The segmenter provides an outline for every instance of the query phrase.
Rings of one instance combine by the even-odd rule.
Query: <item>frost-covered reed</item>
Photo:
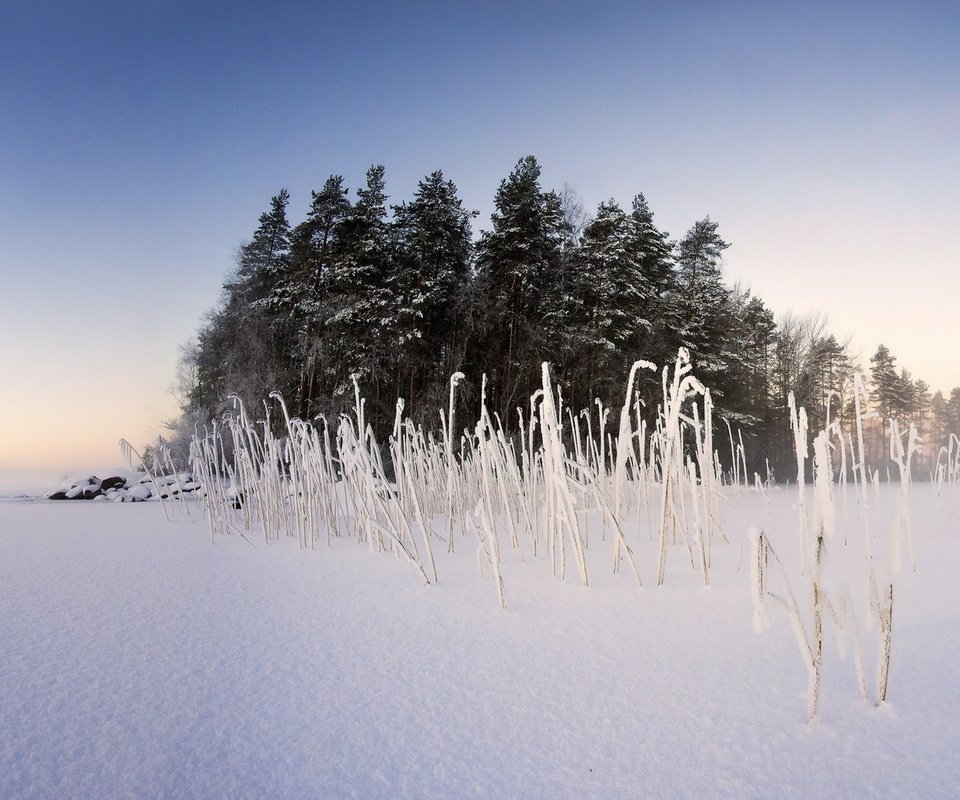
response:
[[[688,354],[682,350],[675,364],[662,370],[663,399],[655,425],[649,430],[634,388],[639,370],[657,370],[650,362],[637,361],[628,378],[615,439],[608,429],[610,412],[601,404],[579,413],[564,407],[562,394],[543,364],[542,387],[517,414],[518,435],[509,435],[499,417],[488,412],[483,394],[475,423],[458,433],[454,413],[459,373],[451,377],[449,406],[437,412],[440,423],[436,436],[404,416],[404,402],[398,401],[392,433],[383,449],[366,421],[364,400],[356,383],[353,413],[333,421],[321,417],[309,422],[290,417],[282,398],[275,393],[265,403],[257,421],[235,396],[232,412],[193,439],[190,458],[203,487],[211,536],[239,533],[250,542],[294,538],[305,550],[348,538],[379,552],[391,552],[412,565],[426,584],[442,579],[437,551],[454,552],[462,540],[475,539],[479,569],[493,578],[499,605],[507,605],[500,555],[507,546],[521,558],[547,557],[556,577],[568,580],[571,570],[580,584],[588,585],[591,520],[599,521],[599,546],[610,547],[612,572],[626,564],[639,585],[646,565],[636,562],[636,545],[647,538],[659,541],[656,584],[665,583],[667,554],[675,544],[687,549],[690,563],[708,585],[713,541],[722,531],[721,497],[723,481],[713,443],[713,410],[709,392],[693,375]]]
[[[335,420],[291,418],[280,395],[270,395],[256,421],[235,397],[232,412],[195,436],[191,450],[192,469],[201,483],[211,537],[238,534],[251,543],[291,539],[308,551],[348,541],[402,560],[428,585],[444,580],[445,559],[465,547],[475,547],[477,566],[502,608],[507,607],[510,566],[520,560],[543,559],[557,578],[589,586],[597,567],[596,550],[614,575],[626,566],[638,585],[667,583],[670,553],[679,553],[706,587],[710,585],[716,544],[727,543],[723,510],[727,495],[757,491],[769,508],[772,479],[754,474],[751,487],[742,437],[727,424],[730,470],[724,471],[713,439],[716,423],[710,390],[695,377],[688,353],[681,348],[675,363],[660,370],[661,400],[651,424],[635,392],[638,374],[658,367],[638,360],[628,375],[615,432],[611,430],[610,410],[601,403],[578,412],[567,407],[546,363],[542,366],[541,387],[515,414],[515,435],[487,408],[485,380],[473,422],[460,428],[455,416],[457,388],[464,375],[451,376],[448,404],[437,412],[438,430],[427,430],[404,415],[405,403],[399,399],[389,440],[382,446],[368,423],[360,387],[354,382],[354,411]],[[879,472],[867,470],[864,440],[866,390],[858,375],[854,380],[853,428],[845,430],[827,415],[825,429],[811,433],[805,410],[790,396],[788,404],[797,468],[797,524],[800,557],[795,571],[777,555],[766,532],[752,531],[751,580],[758,628],[766,624],[769,604],[782,608],[795,632],[808,676],[808,717],[817,718],[827,628],[834,627],[843,653],[851,642],[859,692],[869,698],[855,591],[829,578],[830,553],[837,547],[859,547],[862,553],[866,629],[876,641],[874,703],[884,702],[888,692],[892,646],[894,585],[903,544],[916,570],[909,510],[913,460],[922,447],[915,429],[889,420],[889,455],[900,481],[899,506],[887,530],[867,512],[879,488]],[[933,473],[939,487],[960,483],[960,444],[954,436],[939,457]],[[863,536],[848,536],[849,519],[836,520],[835,493],[846,495],[848,479],[853,481]],[[879,533],[887,535],[887,549],[879,548]]]
[[[869,475],[865,468],[864,423],[871,416],[860,402],[867,395],[858,376],[854,385],[854,432],[844,433],[837,422],[831,422],[812,440],[813,505],[807,506],[804,467],[810,455],[807,420],[804,408],[797,408],[791,394],[789,404],[797,464],[798,517],[800,540],[800,585],[805,584],[810,598],[809,606],[798,602],[790,575],[762,530],[752,529],[751,583],[755,609],[755,627],[759,630],[767,624],[766,606],[771,603],[785,611],[793,629],[808,672],[808,717],[812,722],[817,717],[821,685],[825,626],[832,621],[839,639],[841,656],[846,654],[848,640],[853,642],[853,659],[860,695],[868,699],[861,634],[848,583],[826,581],[824,568],[828,545],[836,529],[834,449],[840,450],[841,488],[845,489],[847,465],[844,448],[850,445],[852,475],[857,486],[863,536],[862,557],[867,629],[875,634],[877,647],[874,703],[884,703],[888,694],[893,636],[893,609],[895,578],[900,569],[900,553],[905,539],[912,566],[916,569],[909,507],[913,458],[920,452],[921,443],[913,425],[903,434],[896,420],[888,420],[890,462],[898,468],[900,488],[896,511],[887,529],[887,559],[879,559],[878,532],[869,515],[868,484],[872,485],[879,496],[879,471]]]

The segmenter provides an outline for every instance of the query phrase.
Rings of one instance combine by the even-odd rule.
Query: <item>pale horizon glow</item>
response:
[[[311,191],[336,172],[354,189],[371,163],[384,163],[392,201],[409,200],[420,178],[438,168],[457,184],[466,206],[480,210],[474,230],[487,227],[496,187],[523,154],[538,156],[546,188],[575,187],[589,212],[610,196],[625,204],[643,191],[659,225],[676,238],[709,213],[728,242],[726,277],[746,284],[778,314],[822,312],[839,339],[850,337],[863,366],[881,342],[911,374],[946,394],[960,383],[960,356],[954,343],[960,288],[960,48],[960,7],[952,3],[775,5],[562,3],[291,4],[275,8],[204,2],[72,4],[15,0],[0,8],[0,164],[0,387],[0,471],[47,470],[80,471],[120,461],[118,439],[146,444],[178,410],[171,393],[179,344],[190,339],[217,298],[237,246],[251,235],[271,196],[284,187],[291,191],[290,222],[302,220]]]

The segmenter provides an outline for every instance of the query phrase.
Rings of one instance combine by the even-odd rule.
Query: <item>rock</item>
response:
[[[119,476],[113,476],[103,480],[100,485],[101,489],[105,492],[112,489],[124,488],[126,484],[126,479]]]
[[[89,486],[83,489],[82,498],[86,500],[96,499],[102,495],[101,487],[95,486]]]
[[[66,492],[61,490],[62,491],[57,491],[51,494],[48,499],[53,500],[64,500],[68,499]]]
[[[148,485],[141,483],[129,489],[127,493],[130,499],[134,501],[147,501],[152,495],[152,491]]]

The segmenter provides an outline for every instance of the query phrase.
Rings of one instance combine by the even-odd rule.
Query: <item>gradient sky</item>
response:
[[[838,336],[850,336],[864,361],[882,341],[911,373],[944,391],[960,383],[957,325],[960,304],[960,10],[959,3],[469,3],[5,2],[0,10],[0,469],[77,468],[118,461],[117,439],[146,442],[177,409],[170,394],[179,343],[189,340],[215,300],[238,245],[251,235],[271,196],[284,186],[292,192],[291,219],[297,223],[328,174],[341,173],[354,188],[371,163],[384,163],[393,200],[409,199],[420,177],[439,167],[456,182],[467,206],[481,211],[475,227],[487,228],[495,189],[523,154],[539,157],[546,189],[572,184],[590,208],[610,196],[625,204],[642,190],[661,226],[677,237],[709,213],[728,242],[727,278],[747,282],[777,313],[823,311]]]

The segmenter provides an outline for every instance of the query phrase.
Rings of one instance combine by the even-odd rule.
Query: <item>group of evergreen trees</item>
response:
[[[870,359],[871,387],[870,397],[875,411],[881,419],[896,418],[904,425],[908,423],[914,424],[923,437],[927,445],[924,452],[924,460],[936,461],[937,451],[942,447],[948,447],[951,434],[960,436],[960,387],[954,387],[947,398],[940,390],[931,395],[929,386],[923,379],[914,379],[906,369],[896,370],[896,359],[885,345],[880,345]],[[953,444],[953,453],[957,452],[958,442]]]
[[[464,208],[454,185],[439,170],[421,180],[411,201],[389,206],[383,166],[371,166],[353,201],[341,176],[331,176],[313,198],[306,219],[292,227],[287,216],[289,196],[285,190],[273,197],[250,242],[238,249],[236,270],[225,283],[222,298],[185,354],[184,373],[190,375],[182,428],[224,412],[229,394],[236,394],[255,410],[272,391],[281,391],[292,413],[305,418],[340,413],[352,404],[355,375],[367,400],[368,417],[382,434],[391,425],[397,398],[404,398],[407,413],[433,428],[446,401],[449,375],[459,370],[468,376],[460,396],[469,420],[476,412],[482,376],[487,377],[486,402],[510,431],[517,428],[517,412],[539,385],[539,364],[548,361],[570,407],[592,409],[595,397],[617,409],[631,363],[641,357],[662,365],[672,363],[680,346],[689,348],[697,376],[710,388],[721,417],[743,432],[750,468],[765,475],[766,465],[789,476],[791,443],[785,410],[787,393],[794,391],[816,425],[830,416],[848,416],[854,366],[846,347],[827,332],[821,320],[785,318],[779,325],[761,299],[724,282],[720,262],[727,246],[710,217],[696,222],[678,243],[657,227],[644,195],[638,193],[628,209],[609,199],[586,222],[574,196],[542,189],[537,159],[527,155],[499,185],[490,229],[474,240],[470,224],[475,213]],[[882,347],[874,358],[874,397],[880,413],[906,414],[946,432],[960,402],[960,389],[947,402],[931,398],[923,383],[895,370],[892,357]],[[659,397],[659,376],[647,373],[639,396],[653,418]]]

